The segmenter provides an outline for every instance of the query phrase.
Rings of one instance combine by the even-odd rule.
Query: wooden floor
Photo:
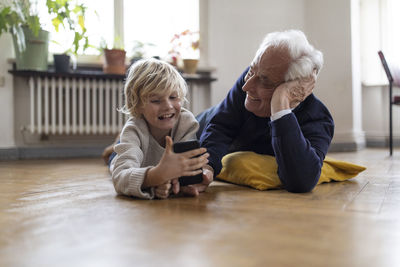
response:
[[[356,153],[331,153],[330,156],[367,166],[367,170],[359,176],[347,182],[323,184],[316,187],[312,193],[294,194],[279,190],[261,192],[252,189],[219,182],[214,182],[207,192],[196,198],[178,198],[148,201],[116,196],[107,170],[100,159],[14,161],[0,162],[0,266],[199,266],[400,266],[400,149],[395,150],[393,158],[388,157],[388,149],[367,149]]]

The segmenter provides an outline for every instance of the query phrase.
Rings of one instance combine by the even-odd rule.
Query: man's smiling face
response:
[[[249,70],[245,78],[245,83],[241,89],[246,92],[245,108],[257,116],[262,117],[271,117],[271,99],[276,88],[284,82],[284,77],[289,67],[290,59],[289,50],[285,47],[269,47],[264,53],[258,63],[253,61]]]

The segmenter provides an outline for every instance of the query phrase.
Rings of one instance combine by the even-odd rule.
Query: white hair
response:
[[[322,52],[316,49],[310,44],[302,31],[296,30],[288,30],[281,32],[274,32],[267,34],[256,53],[253,62],[257,64],[266,50],[270,47],[286,47],[288,48],[291,59],[287,72],[285,75],[285,81],[308,77],[316,70],[316,74],[318,74],[323,64],[323,56]]]

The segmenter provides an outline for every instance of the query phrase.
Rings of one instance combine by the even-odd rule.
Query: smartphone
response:
[[[191,150],[195,149],[200,148],[200,143],[196,140],[192,140],[188,141],[178,142],[174,144],[173,145],[173,149],[175,153],[180,153]],[[194,176],[183,176],[179,178],[179,180],[180,186],[184,186],[192,184],[196,184],[201,183],[203,179],[202,174],[203,173],[200,173]],[[197,157],[200,156],[199,154]]]

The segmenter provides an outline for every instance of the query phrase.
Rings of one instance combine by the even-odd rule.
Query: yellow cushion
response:
[[[277,173],[278,167],[274,156],[262,155],[247,151],[245,152],[237,152],[229,154],[223,157],[222,162],[222,168],[221,172],[217,177],[219,179],[240,185],[246,185],[259,190],[263,190],[281,188],[282,186]],[[325,157],[318,184],[333,181],[343,181],[354,177],[366,169],[365,167],[327,157]]]

